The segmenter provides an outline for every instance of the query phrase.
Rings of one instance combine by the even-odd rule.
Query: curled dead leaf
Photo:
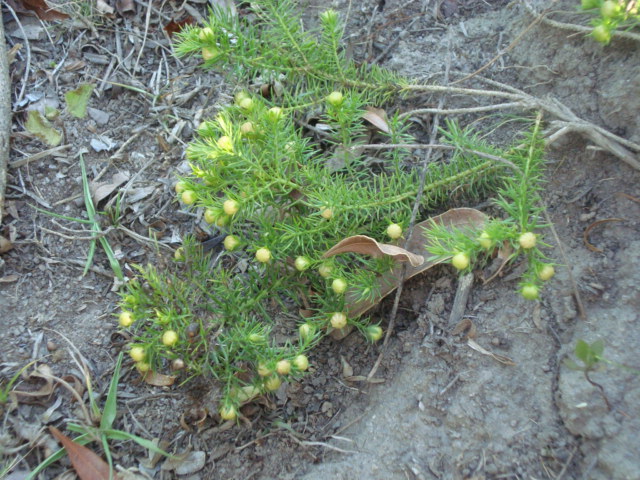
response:
[[[34,372],[28,375],[26,382],[22,384],[21,390],[15,389],[11,393],[21,402],[27,402],[44,397],[48,397],[53,393],[55,386],[53,379],[54,377],[52,370],[48,365],[44,364],[37,366]],[[39,386],[34,385],[34,383],[38,384]],[[41,384],[43,380],[45,384]]]
[[[116,0],[115,5],[116,5],[116,9],[121,16],[124,17],[135,14],[135,4],[133,0]]]
[[[362,235],[356,235],[343,240],[327,251],[323,256],[324,259],[338,254],[351,252],[369,255],[375,258],[381,257],[385,255],[391,256],[394,260],[401,262],[408,262],[414,267],[424,264],[424,257],[411,252],[395,245],[379,243],[374,239],[370,237]]]
[[[585,245],[590,251],[598,253],[602,253],[604,251],[601,249],[596,247],[590,243],[589,238],[590,233],[592,229],[601,224],[611,222],[622,222],[626,219],[616,218],[608,218],[606,219],[598,220],[589,225],[585,230],[583,234],[583,238]]]
[[[176,376],[167,375],[159,373],[149,370],[144,374],[143,379],[145,383],[155,386],[170,386],[174,384]]]
[[[52,426],[48,428],[52,434],[63,446],[80,480],[107,480],[111,478],[115,480],[120,480],[120,478],[114,471],[112,477],[110,477],[110,469],[107,463],[95,453],[88,448],[75,442],[71,439],[63,434],[56,428]]]
[[[470,208],[455,208],[447,211],[440,215],[433,217],[415,225],[412,233],[405,243],[404,249],[413,255],[428,258],[429,253],[427,250],[429,243],[427,236],[427,232],[434,224],[443,226],[449,229],[480,229],[484,224],[488,217],[478,210]],[[379,277],[378,282],[380,295],[376,299],[370,300],[360,300],[358,293],[348,290],[345,295],[347,312],[350,318],[355,318],[367,312],[398,287],[400,280],[406,281],[416,275],[424,272],[436,265],[444,262],[448,258],[442,258],[434,261],[426,260],[417,266],[409,265],[398,265],[390,271]]]
[[[111,195],[114,192],[123,184],[129,180],[129,175],[125,173],[119,172],[114,174],[111,182],[91,182],[89,187],[95,206],[104,199]]]
[[[385,110],[378,108],[368,106],[365,113],[363,114],[363,118],[369,122],[381,131],[387,133],[391,132],[387,122],[387,115]]]
[[[477,330],[475,324],[469,319],[467,318],[460,321],[456,326],[452,332],[453,336],[465,333],[466,338],[472,338],[470,339],[476,338],[477,334]]]
[[[3,236],[0,236],[0,254],[3,254],[11,250],[13,247],[12,243],[7,239]]]

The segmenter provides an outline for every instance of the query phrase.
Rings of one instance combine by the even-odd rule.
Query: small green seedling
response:
[[[37,207],[32,207],[37,210],[50,216],[57,218],[89,225],[91,234],[88,254],[83,273],[84,276],[90,269],[96,249],[97,241],[102,246],[106,254],[111,268],[115,275],[121,282],[125,279],[119,263],[101,227],[99,217],[94,205],[90,190],[86,169],[82,154],[80,154],[79,159],[81,168],[82,180],[83,196],[88,219],[84,219],[66,216],[43,210]],[[115,221],[120,212],[120,198],[118,197],[115,207],[108,212],[108,216]]]
[[[172,455],[159,448],[154,442],[133,434],[112,428],[117,415],[117,388],[119,380],[123,357],[122,352],[118,357],[105,402],[101,411],[92,393],[90,383],[87,378],[87,384],[92,414],[95,419],[99,419],[99,426],[87,424],[68,423],[67,427],[70,431],[80,434],[72,440],[81,445],[85,445],[93,441],[98,441],[102,447],[110,468],[110,479],[113,475],[113,460],[109,446],[109,440],[122,441],[130,440],[151,451],[168,457]],[[62,448],[51,455],[32,470],[25,480],[35,480],[41,472],[65,455],[66,451]]]
[[[594,371],[599,367],[600,363],[603,359],[602,354],[604,350],[604,341],[600,339],[590,344],[581,339],[577,341],[574,351],[575,356],[583,364],[580,365],[571,359],[566,358],[563,363],[567,368],[578,371],[582,371],[588,383],[597,388],[600,392],[609,410],[612,408],[604,389],[604,387],[590,378],[590,373]]]

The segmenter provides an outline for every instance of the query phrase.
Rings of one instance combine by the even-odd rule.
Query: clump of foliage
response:
[[[370,342],[382,338],[382,328],[366,318],[351,318],[349,312],[350,303],[379,298],[379,276],[393,269],[392,259],[350,254],[327,258],[322,254],[345,237],[364,234],[385,242],[401,242],[420,189],[421,177],[408,150],[394,147],[371,158],[363,147],[370,133],[362,119],[368,107],[377,106],[402,92],[408,81],[376,66],[359,66],[347,59],[340,45],[343,27],[335,10],[322,13],[317,31],[304,31],[292,1],[263,0],[251,3],[252,19],[242,19],[218,8],[203,28],[188,27],[181,32],[176,50],[179,55],[200,55],[206,69],[222,69],[238,82],[251,87],[237,91],[233,104],[222,106],[216,117],[202,122],[186,152],[193,171],[175,185],[180,201],[188,208],[202,208],[205,221],[225,234],[223,258],[208,256],[194,239],[186,239],[171,268],[140,267],[140,278],[129,282],[121,304],[120,325],[135,332],[130,354],[141,373],[172,370],[187,379],[204,374],[217,379],[223,390],[219,413],[222,419],[235,419],[242,404],[263,393],[277,390],[283,381],[303,374],[309,367],[308,353],[325,334],[356,327]],[[516,246],[512,258],[525,251],[533,270],[523,279],[522,295],[534,299],[527,287],[552,276],[543,264],[538,239],[541,148],[538,122],[532,127],[531,132],[506,149],[489,146],[468,130],[451,123],[443,133],[444,141],[456,147],[448,161],[427,165],[423,194],[418,198],[421,214],[446,201],[453,193],[474,196],[495,191],[508,219],[488,223],[484,232],[433,232],[434,255],[452,257],[455,268],[467,269],[474,258],[479,261],[507,242]],[[381,141],[395,144],[412,143],[408,122],[396,114],[386,119],[387,131],[375,133]],[[283,334],[283,315],[298,307],[302,313]],[[470,154],[473,149],[490,155]],[[491,158],[505,156],[506,163]]]
[[[612,33],[619,29],[629,30],[640,25],[640,12],[637,0],[581,0],[581,5],[582,9],[590,12],[595,16],[590,23],[594,26],[591,36],[597,41],[606,45],[611,41]]]
[[[439,225],[431,226],[426,234],[433,241],[430,250],[434,255],[434,259],[450,257],[455,268],[461,271],[469,271],[472,266],[484,263],[498,248],[506,264],[524,255],[527,262],[527,270],[521,275],[520,292],[525,299],[534,300],[538,298],[541,287],[555,275],[555,269],[540,247],[545,245],[539,239],[538,231],[545,225],[541,223],[543,211],[541,193],[544,185],[542,177],[543,159],[543,143],[541,137],[539,118],[523,143],[503,154],[505,160],[513,163],[514,175],[503,177],[503,185],[497,188],[497,195],[494,201],[495,205],[505,213],[504,218],[496,218],[489,220],[481,231],[451,230]],[[449,131],[445,132],[452,144],[457,145],[463,152],[465,147],[472,148],[496,155],[497,151],[474,137],[467,137],[451,124]]]

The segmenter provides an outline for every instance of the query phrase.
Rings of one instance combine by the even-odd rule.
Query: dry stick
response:
[[[399,149],[403,148],[408,149],[431,149],[454,150],[458,150],[484,158],[505,164],[518,173],[522,170],[512,162],[502,157],[471,149],[465,148],[458,146],[428,143],[430,144],[371,144],[357,145],[349,148],[348,150],[369,149],[377,150],[394,149]]]
[[[443,93],[484,96],[494,96],[516,100],[523,109],[536,110],[542,110],[562,120],[561,127],[566,128],[565,132],[573,131],[581,133],[586,136],[597,145],[613,154],[635,169],[640,170],[640,163],[630,151],[625,146],[640,153],[640,145],[618,136],[594,124],[581,119],[569,108],[555,99],[545,100],[532,96],[522,91],[495,81],[478,77],[484,82],[510,91],[486,90],[444,86],[438,85],[408,85],[402,88],[406,91],[420,91],[434,93]],[[434,112],[442,109],[433,109]]]
[[[23,36],[25,42],[26,56],[25,69],[23,76],[21,89],[16,100],[16,105],[21,102],[24,95],[29,75],[31,63],[31,52],[29,40],[20,20],[11,6],[5,1],[5,5],[15,20]],[[8,60],[4,35],[4,27],[0,28],[0,33],[2,33],[2,39],[0,45],[0,53],[4,59],[1,62],[5,63],[5,67],[0,67],[1,68],[6,68],[7,77],[2,76],[2,85],[8,87],[10,84],[8,74]],[[0,14],[0,21],[2,18]],[[10,100],[10,94],[9,96],[9,102]]]
[[[441,110],[432,108],[424,108],[408,111],[399,115],[399,118],[404,118],[408,116],[423,114],[436,114],[448,115],[474,113],[521,107],[521,102],[509,102],[500,104],[490,105],[475,107],[466,107],[462,108]]]
[[[589,27],[561,22],[549,19],[545,17],[546,11],[539,14],[531,7],[527,1],[524,1],[523,3],[528,12],[535,17],[540,16],[539,20],[543,23],[556,28],[566,30],[570,30],[575,32],[588,34],[593,31],[593,27]],[[636,41],[640,41],[640,35],[632,32],[613,30],[611,34],[617,37],[629,39]]]
[[[14,169],[28,164],[32,162],[66,150],[73,146],[70,144],[66,144],[42,151],[32,155],[28,156],[16,161],[9,163],[9,168]]]
[[[367,376],[367,380],[371,380],[374,376],[381,362],[392,331],[393,330],[399,306],[399,302],[403,291],[404,279],[406,271],[406,264],[404,264],[397,284],[397,288],[387,330],[383,344],[383,349],[379,355],[373,367]],[[405,241],[402,247],[406,248],[406,244],[408,240],[412,236],[422,196],[424,191],[430,159],[434,150],[430,147],[426,153],[420,178],[420,182],[413,208]],[[435,143],[438,133],[440,116],[437,114],[433,117],[429,143]],[[451,55],[449,55],[447,61],[445,72],[445,82],[448,82]],[[439,98],[438,108],[443,108],[444,102],[444,96]]]
[[[149,0],[146,14],[145,19],[145,29],[142,41],[139,52],[134,65],[133,70],[134,76],[137,69],[147,41],[150,22],[152,0]]]
[[[10,147],[10,139],[12,118],[11,97],[9,75],[8,58],[6,48],[2,15],[0,10],[0,224],[1,226],[4,210],[4,197],[7,179],[7,169]]]

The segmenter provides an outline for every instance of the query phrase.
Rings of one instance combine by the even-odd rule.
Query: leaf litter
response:
[[[380,295],[376,298],[371,300],[367,299],[362,300],[353,289],[346,291],[345,298],[349,317],[354,318],[364,314],[376,305],[384,298],[395,290],[401,280],[405,281],[449,259],[446,257],[435,260],[424,260],[429,253],[427,249],[429,245],[428,232],[434,225],[441,225],[448,229],[481,228],[484,224],[488,217],[478,210],[470,208],[453,208],[437,216],[416,224],[410,237],[405,241],[404,248],[394,245],[380,243],[369,237],[358,235],[343,240],[324,253],[324,257],[350,252],[363,254],[378,257],[384,255],[389,255],[397,262],[403,262],[403,264],[397,265],[390,271],[380,276],[378,282]]]

